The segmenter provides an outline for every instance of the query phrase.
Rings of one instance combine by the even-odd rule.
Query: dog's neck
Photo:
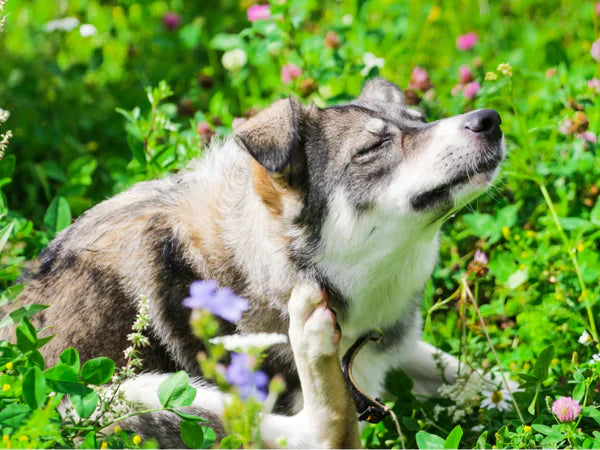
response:
[[[372,328],[380,329],[392,326],[416,308],[426,284],[432,273],[437,257],[438,249],[437,228],[415,226],[416,217],[398,218],[388,214],[358,214],[349,206],[342,192],[336,192],[332,199],[328,216],[323,225],[321,235],[321,244],[315,257],[316,265],[319,271],[341,294],[345,303],[340,319],[345,335],[355,337]]]

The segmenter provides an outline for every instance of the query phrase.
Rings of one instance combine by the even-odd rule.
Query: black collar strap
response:
[[[379,342],[384,338],[380,331],[371,330],[360,337],[357,340],[347,351],[342,359],[342,368],[344,376],[350,388],[358,414],[358,419],[366,421],[370,423],[379,423],[390,414],[390,410],[387,406],[383,404],[379,398],[373,399],[362,391],[357,385],[352,375],[352,366],[354,357],[363,346],[368,342]]]

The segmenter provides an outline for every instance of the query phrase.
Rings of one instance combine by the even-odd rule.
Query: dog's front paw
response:
[[[306,283],[298,286],[293,290],[288,307],[290,319],[290,327],[289,331],[290,341],[294,354],[298,357],[304,357],[310,362],[315,362],[321,359],[335,357],[336,361],[341,334],[337,325],[335,314],[327,305],[326,294],[315,284]]]

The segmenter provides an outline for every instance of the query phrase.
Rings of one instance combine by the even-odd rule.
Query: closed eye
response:
[[[385,138],[379,141],[368,147],[366,147],[356,152],[355,157],[360,157],[366,155],[370,153],[375,152],[391,142],[393,138],[389,137],[385,137]]]

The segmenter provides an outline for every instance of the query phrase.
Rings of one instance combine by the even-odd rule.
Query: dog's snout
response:
[[[476,134],[479,136],[494,139],[500,139],[502,132],[499,125],[501,124],[501,118],[497,111],[490,109],[480,109],[467,114],[464,124],[464,129]]]

